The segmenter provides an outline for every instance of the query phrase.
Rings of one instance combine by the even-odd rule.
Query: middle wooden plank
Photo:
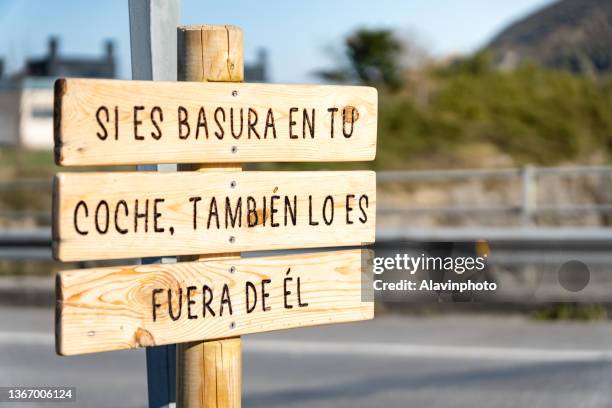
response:
[[[103,173],[59,173],[54,180],[54,208],[53,243],[54,257],[63,261],[147,257],[280,249],[359,245],[375,241],[376,180],[374,171],[339,171],[334,172],[256,172],[130,173],[115,172]]]

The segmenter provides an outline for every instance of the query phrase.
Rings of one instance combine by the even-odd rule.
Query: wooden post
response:
[[[177,404],[179,408],[215,408],[219,407],[236,408],[241,406],[241,337],[220,340],[184,343],[177,345]],[[243,34],[239,28],[232,26],[189,26],[178,28],[178,80],[183,81],[216,82],[243,82]],[[200,164],[180,165],[178,170],[215,171],[242,171],[239,163],[210,164]],[[215,258],[238,258],[240,253],[221,254],[194,256],[199,260]],[[183,257],[179,260],[193,260],[195,257]],[[228,240],[233,239],[228,234]]]

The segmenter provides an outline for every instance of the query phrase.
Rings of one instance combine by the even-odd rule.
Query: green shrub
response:
[[[404,168],[429,166],[458,167],[477,167],[487,157],[479,157],[477,146],[489,145],[491,151],[510,157],[515,165],[530,163],[544,165],[553,165],[565,162],[589,163],[609,160],[612,149],[612,81],[608,78],[595,79],[529,65],[507,72],[494,69],[485,56],[479,54],[467,60],[441,68],[433,68],[426,72],[427,84],[423,84],[423,72],[409,85],[406,92],[394,94],[381,93],[380,99],[378,168]],[[475,154],[457,158],[458,151],[470,151],[471,145]],[[427,94],[426,100],[419,100],[419,94]]]
[[[565,303],[551,306],[532,314],[532,317],[537,320],[581,320],[585,321],[607,319],[607,314],[606,310],[602,305],[596,304],[583,304]]]

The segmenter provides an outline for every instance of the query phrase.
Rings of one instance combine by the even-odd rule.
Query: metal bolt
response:
[[[232,96],[235,97],[238,95],[238,91],[234,90],[233,92],[232,90]]]
[[[235,154],[235,152],[236,154],[238,150],[237,146],[232,146],[231,148],[231,152]]]

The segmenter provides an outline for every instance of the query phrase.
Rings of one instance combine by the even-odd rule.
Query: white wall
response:
[[[53,88],[26,88],[22,90],[20,115],[21,119],[20,128],[20,142],[23,147],[33,149],[53,149]]]

